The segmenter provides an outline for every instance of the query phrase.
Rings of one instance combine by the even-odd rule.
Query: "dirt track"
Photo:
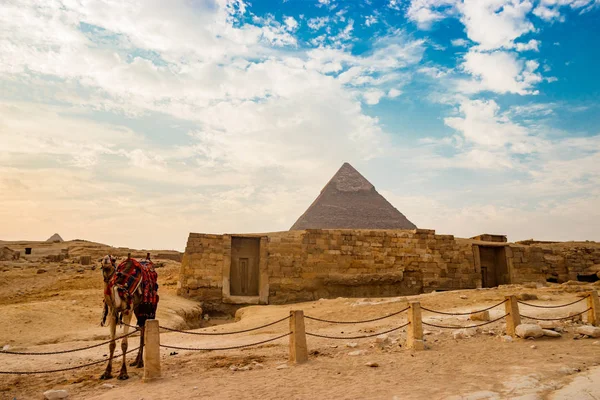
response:
[[[263,398],[326,399],[428,399],[463,398],[500,399],[531,395],[530,399],[595,399],[586,390],[598,398],[600,347],[597,339],[573,340],[573,326],[566,324],[567,331],[560,339],[516,340],[509,344],[500,340],[504,325],[501,321],[482,328],[473,338],[454,340],[451,330],[428,329],[426,340],[429,350],[417,352],[404,349],[404,332],[389,334],[396,342],[383,350],[377,347],[374,339],[336,341],[309,337],[310,362],[299,366],[287,366],[287,339],[248,349],[217,352],[197,352],[161,350],[164,378],[155,383],[142,384],[140,370],[130,369],[129,381],[109,381],[113,388],[104,388],[98,378],[104,368],[103,364],[79,370],[47,375],[16,376],[6,375],[0,377],[0,399],[36,399],[47,389],[67,389],[71,399]],[[12,350],[46,351],[72,348],[100,342],[107,337],[107,329],[99,327],[102,283],[99,270],[61,267],[46,265],[47,273],[37,274],[38,265],[23,264],[23,268],[14,268],[3,262],[0,299],[0,345],[10,344]],[[204,329],[214,332],[236,330],[257,326],[287,316],[290,309],[303,309],[307,315],[328,319],[349,320],[366,319],[388,314],[405,307],[409,298],[375,299],[345,299],[341,298],[284,306],[254,306],[238,310],[237,322]],[[554,285],[541,288],[507,287],[492,289],[436,293],[411,297],[427,307],[448,311],[472,311],[503,301],[505,294],[527,293],[537,295],[543,304],[561,304],[577,299],[577,294],[599,286]],[[0,355],[1,370],[55,369],[101,359],[109,350],[105,346],[83,352],[57,356],[29,357]],[[287,332],[286,321],[257,332],[219,337],[205,337],[169,333],[161,334],[161,343],[187,347],[219,347],[260,341]],[[197,304],[174,296],[178,263],[169,262],[158,271],[161,282],[160,324],[174,327],[184,322],[181,315],[194,309]],[[334,325],[306,320],[307,331],[327,335],[350,336],[383,331],[394,327],[406,320],[405,314],[363,325]],[[547,317],[565,315],[584,306],[580,302],[566,309],[528,310],[528,314]],[[424,320],[449,325],[469,325],[465,317],[446,317],[435,319],[426,312]],[[503,315],[502,306],[491,311],[492,317]],[[363,349],[364,354],[352,356],[347,353]],[[366,367],[367,362],[378,362],[378,368]],[[137,346],[137,338],[131,338],[130,347]]]

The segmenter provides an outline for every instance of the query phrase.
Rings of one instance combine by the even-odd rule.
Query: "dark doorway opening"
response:
[[[32,248],[25,248],[25,254],[28,255],[32,254]]]
[[[260,238],[254,238],[232,237],[231,267],[230,272],[230,294],[234,296],[259,296],[259,265],[260,243]]]
[[[495,287],[499,285],[511,283],[509,274],[505,247],[479,246],[480,263],[481,267],[482,281],[482,287]]]

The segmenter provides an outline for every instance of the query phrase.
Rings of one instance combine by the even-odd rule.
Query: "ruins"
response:
[[[340,297],[372,297],[409,295],[443,290],[470,289],[528,282],[565,282],[569,280],[597,280],[600,276],[600,242],[508,242],[506,236],[485,234],[468,239],[456,238],[452,235],[441,235],[430,229],[419,229],[375,191],[374,187],[348,164],[344,164],[305,213],[299,218],[290,231],[258,234],[212,234],[190,233],[181,267],[178,294],[203,301],[206,307],[218,307],[223,304],[277,304]]]

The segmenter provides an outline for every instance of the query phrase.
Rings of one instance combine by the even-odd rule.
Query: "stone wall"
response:
[[[549,279],[560,283],[570,280],[578,280],[578,275],[587,275],[600,271],[600,244],[592,242],[567,242],[563,243],[533,243],[528,245],[516,243],[510,245],[513,270],[511,277],[512,283],[519,283],[535,281],[544,282]]]
[[[206,234],[190,233],[181,266],[178,293],[186,297],[196,298],[208,302],[220,302],[222,297],[222,269],[224,257],[224,241],[223,236]]]
[[[389,296],[414,294],[436,290],[475,288],[481,285],[480,271],[476,271],[472,244],[467,241],[456,241],[452,235],[436,235],[433,230],[418,229],[414,230],[373,231],[369,230],[313,230],[284,232],[256,235],[256,237],[268,236],[261,246],[266,246],[266,278],[268,282],[268,302],[272,304],[302,301],[343,296],[348,297]],[[223,276],[223,262],[229,256],[231,235],[206,235],[192,233],[189,237],[182,265],[179,294],[211,302],[222,300]]]

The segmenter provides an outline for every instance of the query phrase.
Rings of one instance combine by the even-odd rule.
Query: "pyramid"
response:
[[[50,238],[45,241],[47,242],[62,242],[64,241],[58,233],[53,234]]]
[[[290,230],[318,229],[413,229],[417,227],[376,191],[373,185],[348,163],[344,163],[338,171],[322,190],[317,198],[300,218],[295,223]]]

